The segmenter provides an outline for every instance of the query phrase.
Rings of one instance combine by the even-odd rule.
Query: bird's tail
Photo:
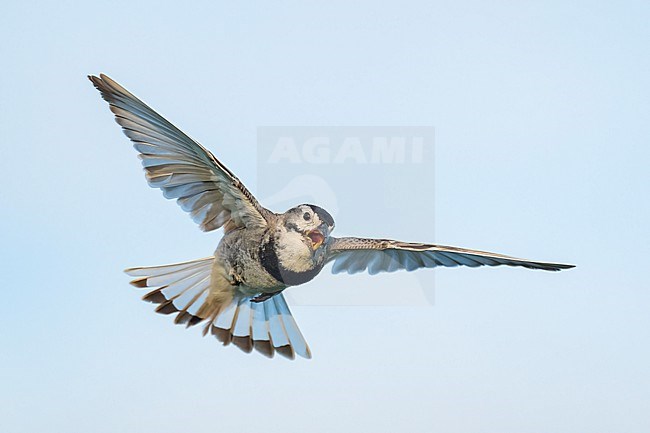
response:
[[[251,298],[237,293],[226,279],[214,269],[214,256],[197,260],[167,265],[126,269],[127,274],[136,278],[130,282],[136,287],[152,289],[143,296],[143,300],[157,304],[156,312],[163,314],[177,313],[174,322],[189,327],[207,320],[203,332],[203,336],[209,332],[225,345],[233,344],[248,353],[254,349],[269,357],[273,357],[275,352],[292,360],[297,355],[311,359],[311,352],[294,319],[281,292],[262,302],[251,302]]]

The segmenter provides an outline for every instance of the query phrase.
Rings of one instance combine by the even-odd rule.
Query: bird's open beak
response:
[[[325,239],[325,237],[321,231],[316,229],[314,230],[308,231],[307,236],[310,240],[312,245],[312,249],[315,250],[319,247],[321,246]]]

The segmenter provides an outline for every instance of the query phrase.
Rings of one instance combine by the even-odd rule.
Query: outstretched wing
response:
[[[241,227],[264,227],[273,213],[262,207],[255,198],[231,171],[227,168],[206,149],[185,134],[113,80],[101,73],[99,77],[89,76],[90,80],[109,104],[118,124],[122,126],[124,132],[131,140],[141,159],[149,186],[162,189],[164,196],[169,199],[176,199],[183,210],[187,211],[203,231],[211,231],[223,226],[226,231]]]
[[[367,271],[372,275],[382,272],[393,272],[399,270],[411,271],[421,268],[468,266],[473,267],[506,265],[553,271],[575,267],[571,265],[533,261],[515,258],[499,254],[455,247],[416,243],[410,243],[392,240],[347,237],[343,238],[332,238],[328,251],[328,261],[333,261],[332,273],[346,272],[352,274]]]

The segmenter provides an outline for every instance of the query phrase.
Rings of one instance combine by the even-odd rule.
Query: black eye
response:
[[[305,212],[303,216],[303,218],[305,221],[309,221],[311,219],[311,215],[307,212]]]

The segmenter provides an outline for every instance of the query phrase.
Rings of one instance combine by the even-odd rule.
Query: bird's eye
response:
[[[311,215],[307,212],[305,212],[303,216],[303,218],[305,221],[309,221],[311,219]]]

